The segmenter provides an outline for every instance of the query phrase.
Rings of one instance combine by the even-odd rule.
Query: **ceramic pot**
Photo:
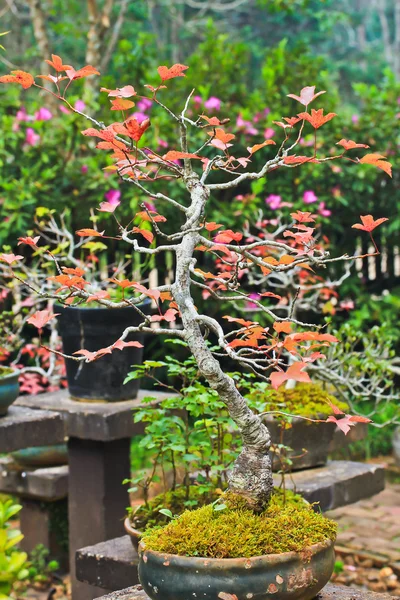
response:
[[[328,459],[329,447],[333,438],[334,432],[336,427],[334,423],[312,423],[301,418],[297,417],[293,417],[291,423],[292,427],[284,430],[283,437],[283,443],[292,449],[286,454],[292,461],[291,470],[300,470],[325,465]],[[270,432],[272,444],[280,444],[281,426],[277,419],[271,415],[267,415],[262,418]],[[271,452],[272,467],[275,472],[281,470],[281,464],[277,455]]]
[[[124,522],[124,528],[126,532],[130,537],[133,547],[138,553],[138,549],[140,540],[142,533],[142,531],[138,530],[133,527],[129,517],[127,517]]]
[[[11,454],[13,458],[20,466],[27,467],[50,467],[68,464],[68,455],[67,444],[59,444],[57,445],[31,447],[13,452]]]
[[[20,371],[16,369],[12,369],[12,371],[8,373],[2,375],[0,369],[0,417],[6,415],[8,408],[17,398],[19,394],[19,381]]]
[[[196,598],[204,600],[217,600],[230,597],[240,600],[269,600],[274,597],[280,600],[311,600],[326,584],[332,575],[335,559],[333,542],[329,539],[305,549],[303,552],[292,552],[247,558],[227,559],[217,559],[179,556],[147,550],[143,541],[139,545],[139,577],[141,584],[151,600],[192,600]]]
[[[65,360],[66,365],[68,388],[73,399],[87,401],[120,401],[134,399],[139,391],[140,380],[133,380],[125,385],[123,383],[132,366],[141,364],[143,352],[142,348],[128,347],[121,351],[117,350],[91,363],[78,362],[71,360]],[[127,326],[138,326],[143,320],[133,307],[118,308],[114,309],[102,308],[68,307],[56,305],[55,312],[60,314],[57,318],[59,330],[62,340],[64,354],[71,355],[81,349],[95,351],[113,344],[121,335]],[[135,334],[128,337],[126,341],[137,341],[143,344],[144,334]],[[140,305],[141,311],[147,313],[150,309],[150,300]]]

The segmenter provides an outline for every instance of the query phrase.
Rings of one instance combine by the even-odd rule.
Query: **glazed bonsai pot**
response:
[[[335,559],[333,542],[329,539],[305,549],[303,552],[292,552],[247,558],[224,559],[189,557],[168,554],[147,550],[143,541],[139,545],[139,579],[145,591],[152,600],[192,600],[197,597],[206,600],[217,600],[230,597],[240,600],[266,600],[274,596],[280,600],[311,600],[326,584],[332,575]]]
[[[299,417],[293,417],[291,423],[291,427],[284,430],[283,437],[283,444],[292,449],[286,455],[292,460],[291,470],[300,470],[325,465],[328,459],[329,447],[333,438],[335,427],[335,423],[313,423]],[[265,415],[263,419],[270,432],[272,443],[277,444],[281,443],[281,426],[277,419],[270,415]],[[271,452],[272,465],[273,471],[279,471],[281,468],[281,463],[277,455]]]
[[[4,370],[0,368],[0,417],[6,415],[9,407],[17,398],[19,394],[19,381],[20,371],[16,369],[4,369]]]
[[[124,528],[126,532],[130,537],[131,542],[135,550],[138,552],[140,539],[142,535],[142,531],[138,530],[133,527],[129,517],[127,517],[124,522]]]
[[[68,464],[68,452],[66,443],[56,445],[32,447],[24,449],[11,453],[11,455],[17,464],[24,467],[50,467]]]
[[[133,365],[141,364],[143,352],[142,348],[128,347],[121,350],[116,350],[91,363],[78,362],[71,360],[65,360],[68,386],[72,399],[97,402],[106,402],[130,400],[135,398],[139,390],[139,380],[134,380],[124,385],[124,380]],[[142,321],[141,317],[133,307],[126,307],[113,309],[103,308],[69,307],[56,305],[55,310],[60,315],[57,317],[59,330],[62,340],[64,354],[72,355],[77,351],[84,349],[92,352],[109,346],[117,341],[127,326],[138,326]],[[132,334],[125,340],[143,343],[144,339],[144,334]],[[142,312],[148,313],[150,309],[150,300],[140,305]]]

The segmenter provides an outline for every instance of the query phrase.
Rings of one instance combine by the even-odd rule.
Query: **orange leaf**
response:
[[[291,217],[295,220],[301,223],[315,222],[315,220],[312,216],[312,212],[304,212],[299,210],[295,213],[290,213]]]
[[[236,232],[238,233],[236,233],[231,230],[224,230],[217,234],[217,236],[213,239],[217,243],[225,243],[223,244],[229,243],[233,241],[237,241],[238,242],[242,239],[243,235],[243,234]]]
[[[271,373],[270,378],[271,384],[274,389],[278,389],[282,384],[288,380],[292,379],[299,382],[310,383],[311,381],[309,376],[304,370],[307,366],[305,363],[298,361],[289,366],[286,372],[282,371],[278,371]]]
[[[31,87],[34,83],[34,79],[32,75],[26,72],[20,70],[16,70],[11,72],[12,74],[0,77],[0,83],[17,83],[21,85],[23,89],[27,89]]]
[[[369,148],[369,146],[365,144],[359,144],[351,140],[347,140],[343,138],[336,144],[341,146],[346,150],[348,150],[356,148]]]
[[[191,153],[175,151],[171,151],[167,152],[163,157],[164,160],[172,161],[186,158],[201,159],[201,157],[195,154]]]
[[[235,135],[233,134],[226,133],[223,129],[219,128],[215,129],[215,133],[211,131],[212,132],[207,132],[208,134],[221,142],[225,145],[230,141],[235,138]]]
[[[105,231],[101,232],[90,228],[85,228],[77,231],[76,232],[77,235],[81,237],[90,237],[88,236],[97,237],[102,237]]]
[[[57,55],[52,54],[52,60],[46,60],[45,62],[51,66],[58,72],[70,70],[73,70],[73,67],[69,65],[64,65],[61,58]]]
[[[361,164],[369,164],[377,167],[387,173],[392,178],[392,167],[391,163],[386,160],[384,156],[376,153],[371,153],[373,154],[368,154],[361,158],[360,161]]]
[[[336,116],[336,113],[329,113],[324,116],[323,114],[324,110],[322,109],[316,110],[312,109],[310,114],[306,112],[300,113],[297,116],[309,122],[316,130],[332,119]]]
[[[173,66],[169,68],[165,66],[159,66],[157,70],[163,82],[164,81],[177,77],[181,77],[185,76],[184,71],[190,67],[178,63],[173,65]]]
[[[70,80],[75,80],[86,77],[92,75],[100,75],[99,71],[96,70],[93,66],[89,65],[86,66],[76,71],[73,68],[65,71]]]
[[[142,235],[149,243],[152,243],[154,236],[152,232],[148,230],[141,229],[137,227],[134,227],[132,230],[133,233],[138,233]]]
[[[17,246],[24,244],[28,245],[34,248],[38,247],[37,246],[37,242],[39,241],[40,237],[41,236],[37,236],[33,238],[28,236],[26,237],[19,237]]]
[[[45,310],[41,310],[43,311],[38,311],[33,314],[28,320],[27,318],[27,323],[31,324],[40,330],[48,323],[59,314],[53,314],[49,312],[51,311]]]
[[[291,331],[292,324],[289,322],[274,322],[273,329],[278,333],[282,332],[285,333],[290,333]]]
[[[362,230],[368,232],[372,232],[376,227],[389,220],[387,219],[389,218],[382,218],[375,220],[373,219],[372,215],[368,215],[364,216],[361,216],[362,225],[360,224],[356,224],[351,227],[357,229]]]
[[[276,145],[274,141],[270,139],[267,140],[263,142],[264,143],[254,145],[251,147],[247,147],[248,152],[251,154],[253,154],[262,148],[269,145]]]
[[[112,90],[105,88],[101,88],[100,91],[105,92],[107,92],[109,97],[124,98],[128,98],[133,96],[136,95],[136,92],[133,87],[134,86],[128,85],[121,88],[118,88],[114,90]]]
[[[210,223],[206,223],[205,226],[206,230],[211,232],[216,230],[222,227],[223,226],[222,224],[218,224],[215,222],[208,222]]]
[[[112,100],[111,105],[111,110],[116,111],[122,110],[121,111],[127,110],[135,106],[135,103],[130,100],[123,98],[116,98]]]

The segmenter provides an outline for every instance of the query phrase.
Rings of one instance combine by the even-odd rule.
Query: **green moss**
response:
[[[135,528],[143,531],[147,528],[168,523],[170,519],[158,511],[162,509],[167,509],[171,511],[173,515],[180,515],[186,510],[194,509],[214,501],[219,495],[217,491],[210,491],[199,486],[191,485],[189,488],[189,494],[187,498],[186,486],[179,486],[174,490],[170,490],[153,498],[147,505],[143,504],[135,511],[131,518],[132,523]]]
[[[300,552],[312,545],[323,540],[336,538],[337,524],[317,512],[299,496],[286,492],[286,503],[282,492],[275,491],[268,507],[262,514],[256,514],[250,510],[241,497],[235,496],[228,492],[223,496],[226,508],[222,510],[215,510],[216,506],[208,505],[192,511],[187,511],[164,527],[159,527],[146,531],[142,538],[148,549],[184,556],[194,556],[216,558],[231,558],[250,557],[294,551]]]
[[[334,404],[344,411],[348,410],[348,405],[327,392],[319,384],[313,383],[299,383],[292,389],[287,389],[283,387],[276,391],[269,388],[257,388],[252,390],[247,396],[252,400],[258,403],[265,403],[262,411],[283,411],[295,415],[305,416],[313,418],[323,417],[331,415],[332,411],[329,402]]]
[[[13,369],[6,367],[4,367],[0,366],[0,377],[4,377],[4,376],[12,374],[14,371]]]

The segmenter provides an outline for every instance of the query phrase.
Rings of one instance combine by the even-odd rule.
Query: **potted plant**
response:
[[[273,493],[272,472],[269,450],[271,441],[267,427],[251,409],[224,367],[224,360],[234,361],[242,369],[248,369],[277,389],[289,380],[310,382],[306,369],[316,358],[316,345],[337,343],[334,336],[291,317],[277,315],[267,300],[260,303],[265,321],[261,323],[225,315],[225,319],[212,318],[196,310],[194,291],[208,289],[215,302],[247,304],[249,296],[241,289],[237,274],[241,269],[285,272],[302,264],[317,269],[329,266],[331,260],[349,261],[348,255],[334,258],[317,249],[314,240],[314,216],[308,212],[292,212],[293,226],[280,233],[279,240],[255,239],[206,220],[207,204],[214,190],[230,190],[281,169],[348,159],[358,163],[374,165],[390,173],[390,164],[380,155],[367,153],[360,159],[346,153],[366,145],[343,139],[338,141],[339,152],[323,156],[317,144],[318,129],[336,116],[309,107],[323,92],[315,93],[315,87],[304,87],[299,96],[291,95],[301,106],[301,111],[277,124],[283,131],[283,141],[271,157],[269,146],[276,145],[270,139],[248,148],[246,156],[232,154],[231,149],[235,135],[223,129],[228,120],[201,115],[195,121],[187,115],[192,93],[177,115],[159,99],[172,78],[184,76],[187,66],[177,64],[157,69],[160,79],[156,85],[148,85],[152,102],[168,114],[178,128],[180,147],[162,155],[138,144],[150,126],[149,119],[139,123],[135,116],[125,118],[125,111],[133,107],[137,91],[131,86],[103,92],[109,95],[113,111],[122,111],[122,121],[106,126],[90,116],[90,126],[83,135],[100,139],[99,148],[112,151],[116,173],[157,204],[150,208],[145,204],[132,223],[120,225],[119,236],[137,255],[152,256],[168,251],[173,253],[175,262],[172,282],[150,288],[133,281],[128,283],[132,294],[124,302],[136,308],[147,297],[154,299],[159,307],[159,315],[143,315],[139,326],[128,323],[122,335],[111,345],[93,352],[82,350],[69,358],[80,363],[91,362],[128,345],[127,336],[133,333],[146,333],[177,338],[186,342],[203,377],[225,405],[241,436],[242,450],[229,471],[229,490],[219,504],[219,511],[212,505],[186,512],[163,528],[147,531],[140,546],[139,575],[146,593],[153,599],[174,600],[200,597],[208,600],[257,597],[262,600],[277,592],[280,598],[312,598],[328,581],[333,568],[335,525],[305,505],[295,506],[290,501],[281,506]],[[79,113],[66,98],[71,82],[98,73],[91,65],[75,70],[54,55],[49,63],[54,69],[54,93],[69,109]],[[59,303],[87,302],[91,297],[83,274],[67,278],[58,293],[47,291],[44,297],[57,298]],[[237,265],[233,273],[205,271],[196,266],[196,257],[206,252],[216,253]],[[0,78],[0,82],[44,89],[33,76],[24,72],[16,71]],[[295,150],[306,126],[314,130],[314,145],[307,156],[296,156]],[[355,227],[370,233],[386,219],[367,215]],[[182,204],[166,189],[165,181],[185,186],[187,200]],[[176,211],[170,234],[162,230],[166,219],[160,212],[164,203]],[[260,171],[254,172],[248,167],[255,152],[266,152],[268,157]],[[364,417],[334,414],[330,419],[354,424]],[[2,254],[0,260],[6,260],[12,277],[18,257]],[[279,262],[268,255],[268,250],[278,247],[286,252]],[[41,328],[55,316],[43,310],[37,325]],[[97,297],[98,304],[112,308],[112,302]],[[152,225],[153,235],[149,237],[143,223]],[[208,337],[219,346],[216,352],[209,346]],[[216,283],[213,289],[207,285],[208,280]],[[224,327],[226,321],[232,326],[228,332]],[[57,256],[48,254],[57,265]],[[164,241],[156,244],[154,236]]]
[[[11,354],[11,343],[12,331],[14,327],[13,316],[10,312],[4,311],[0,313],[0,402],[0,417],[6,415],[9,407],[18,397],[20,388],[19,384],[20,370],[13,366],[4,366],[9,359]]]

